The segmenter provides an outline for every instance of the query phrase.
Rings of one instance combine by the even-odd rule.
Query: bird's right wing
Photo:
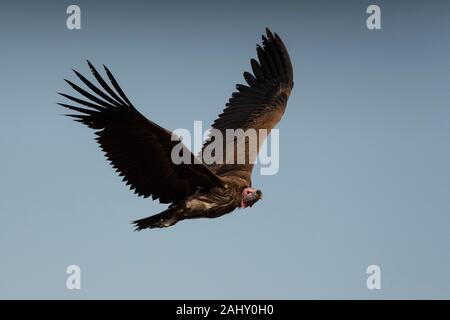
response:
[[[172,141],[172,133],[146,118],[132,105],[109,70],[105,67],[106,73],[115,91],[110,87],[97,71],[92,64],[88,62],[91,71],[103,90],[100,89],[79,73],[73,70],[79,78],[93,93],[88,92],[71,82],[66,80],[71,87],[88,100],[83,100],[60,92],[61,95],[83,107],[59,103],[62,106],[80,113],[68,115],[89,127],[96,130],[97,140],[101,148],[112,165],[131,189],[140,196],[158,198],[161,203],[169,203],[178,201],[193,193],[199,188],[207,189],[221,184],[220,179],[205,166],[194,159],[194,155],[182,144],[183,152],[189,154],[191,163],[174,164],[171,158],[172,148],[182,141]]]
[[[241,129],[247,132],[251,129],[257,133],[256,149],[250,148],[248,139],[239,141],[235,139],[227,140],[223,145],[223,152],[219,154],[214,154],[213,163],[209,168],[219,176],[231,176],[243,178],[251,186],[251,173],[258,153],[266,137],[260,134],[261,129],[267,133],[280,121],[285,111],[289,97],[294,85],[292,64],[287,50],[281,38],[267,29],[266,36],[262,36],[263,44],[257,46],[257,53],[259,62],[254,59],[250,60],[253,74],[245,71],[244,75],[247,85],[237,84],[237,91],[233,93],[224,110],[213,123],[212,128],[222,133],[222,137],[227,137],[226,131],[230,129],[235,130]],[[234,163],[225,163],[223,158],[230,150],[234,150]],[[205,142],[202,152],[216,140],[212,137]],[[244,155],[245,162],[241,163],[236,162],[237,155]]]

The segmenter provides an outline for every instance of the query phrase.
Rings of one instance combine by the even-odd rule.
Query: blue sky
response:
[[[382,30],[371,31],[366,28],[366,9],[372,1],[270,1],[146,2],[77,1],[82,11],[82,30],[67,31],[65,8],[72,3],[61,1],[6,3],[0,14],[0,38],[2,46],[0,141],[0,214],[0,298],[139,298],[161,299],[170,298],[342,298],[449,298],[450,188],[450,87],[450,2],[378,1],[382,14]],[[253,175],[253,184],[264,191],[264,199],[251,209],[240,210],[219,219],[184,221],[169,229],[133,233],[130,221],[162,211],[166,207],[148,199],[137,198],[108,165],[88,129],[63,117],[56,91],[70,92],[63,79],[75,80],[71,67],[87,75],[86,58],[98,66],[108,65],[131,100],[142,113],[166,128],[192,128],[195,120],[212,123],[249,66],[249,59],[256,56],[255,48],[266,25],[281,35],[291,54],[296,84],[280,128],[280,171],[274,176]],[[73,263],[82,269],[82,290],[66,290],[66,268]],[[366,267],[373,264],[381,266],[382,290],[366,289]]]

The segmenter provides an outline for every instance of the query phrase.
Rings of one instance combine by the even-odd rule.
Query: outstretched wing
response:
[[[222,154],[212,152],[214,163],[209,168],[219,176],[236,176],[245,179],[251,186],[251,174],[254,162],[265,137],[259,129],[265,129],[268,133],[281,119],[286,107],[289,96],[293,87],[293,70],[289,55],[285,46],[279,36],[266,29],[266,36],[262,36],[262,47],[257,44],[257,53],[259,62],[254,59],[251,60],[253,75],[248,72],[244,72],[244,77],[248,85],[236,84],[237,91],[233,93],[224,110],[214,122],[212,128],[220,131],[225,142]],[[245,130],[255,129],[258,137],[255,149],[250,147],[248,138],[243,140],[226,139],[226,129],[241,129]],[[216,163],[221,161],[225,162],[227,150],[230,150],[234,148],[234,164],[224,164]],[[205,149],[214,142],[214,135],[204,144],[202,152],[205,157]],[[245,163],[236,164],[238,155],[245,152]]]
[[[67,115],[91,128],[96,130],[96,139],[107,158],[126,183],[139,196],[158,198],[161,203],[169,203],[178,201],[193,193],[199,188],[207,189],[221,183],[219,178],[205,166],[194,161],[194,156],[183,144],[184,152],[191,155],[191,164],[174,164],[171,159],[171,153],[174,146],[181,142],[171,140],[172,133],[146,118],[139,112],[135,108],[126,96],[109,70],[104,66],[107,75],[115,91],[105,81],[90,62],[88,61],[92,73],[104,91],[100,89],[75,70],[74,71],[77,76],[93,93],[86,91],[70,81],[65,80],[71,87],[88,100],[83,100],[60,92],[61,95],[83,107],[59,103],[62,106],[80,113]]]

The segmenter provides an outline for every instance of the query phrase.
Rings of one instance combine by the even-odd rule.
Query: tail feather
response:
[[[144,229],[161,228],[172,226],[180,220],[176,215],[176,208],[168,208],[168,209],[158,214],[145,218],[137,220],[132,222],[135,226],[135,231],[140,231]]]

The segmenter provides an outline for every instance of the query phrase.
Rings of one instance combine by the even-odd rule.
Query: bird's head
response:
[[[262,191],[254,188],[248,187],[244,189],[242,193],[241,208],[252,207],[258,200],[262,199]]]

